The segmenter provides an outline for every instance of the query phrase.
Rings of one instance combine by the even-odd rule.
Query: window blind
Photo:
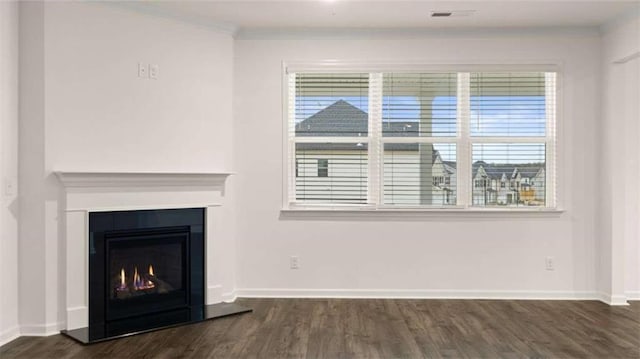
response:
[[[387,205],[408,205],[443,206],[456,204],[456,144],[452,143],[457,133],[457,73],[389,73],[383,75],[382,112],[383,156],[383,203]],[[446,143],[435,143],[433,140],[447,138]]]
[[[366,137],[368,133],[368,102],[369,74],[296,74],[295,97],[295,137]]]
[[[545,98],[546,86],[544,73],[470,73],[471,113],[470,128],[471,136],[477,136],[544,137],[546,132],[546,118],[545,114],[546,108]]]
[[[392,137],[417,137],[456,136],[457,132],[457,108],[456,104],[457,80],[457,73],[391,73],[383,75],[383,111],[382,126],[383,136]]]
[[[471,189],[473,206],[545,206],[547,202],[547,147],[553,147],[554,143],[547,143],[548,139],[553,140],[553,129],[549,128],[550,118],[555,112],[555,96],[549,93],[550,86],[555,90],[555,77],[542,72],[494,73],[470,73],[470,132],[472,148],[472,178]]]
[[[555,205],[555,148],[556,74],[552,72],[492,72],[293,73],[288,75],[288,200],[293,205],[364,205],[402,207],[406,206],[551,207]]]
[[[368,166],[369,152],[369,73],[349,73],[325,74],[311,73],[309,74],[295,74],[294,114],[289,135],[296,165],[295,187],[291,190],[296,194],[291,200],[296,203],[313,204],[367,204],[368,198],[369,170]]]

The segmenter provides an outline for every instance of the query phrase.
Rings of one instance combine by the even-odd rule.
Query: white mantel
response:
[[[207,305],[233,299],[233,288],[224,288],[222,284],[222,266],[223,248],[228,245],[230,231],[221,210],[224,202],[224,194],[225,182],[230,173],[224,172],[173,173],[133,172],[100,172],[56,171],[56,175],[65,189],[64,213],[59,217],[64,219],[64,233],[66,253],[66,330],[88,326],[88,222],[89,212],[127,210],[182,208],[206,208],[206,282],[207,288],[205,300]]]
[[[163,187],[183,187],[190,186],[213,187],[223,188],[225,180],[231,173],[214,172],[180,173],[156,172],[84,172],[56,171],[55,173],[63,185],[67,188],[105,188],[162,186]]]

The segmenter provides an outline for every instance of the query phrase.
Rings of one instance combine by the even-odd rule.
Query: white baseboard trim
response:
[[[596,295],[597,299],[611,306],[625,306],[630,304],[627,302],[627,298],[628,299],[626,295],[613,295],[606,293],[601,292],[597,292]]]
[[[463,290],[397,290],[365,289],[361,290],[331,289],[292,289],[244,288],[235,290],[237,297],[258,298],[337,298],[390,299],[485,299],[508,300],[599,300],[595,292],[555,291],[485,291]]]
[[[628,291],[624,294],[626,294],[627,300],[640,300],[640,291]]]
[[[1,332],[0,333],[0,346],[2,346],[12,341],[17,338],[21,335],[19,326],[16,326],[9,328]]]
[[[234,302],[237,298],[237,291],[232,291],[227,293],[223,293],[222,296],[222,301],[225,302],[229,303],[230,302]]]
[[[63,328],[63,323],[49,323],[51,324],[35,325],[24,325],[20,326],[20,336],[47,336],[59,334],[61,329]]]

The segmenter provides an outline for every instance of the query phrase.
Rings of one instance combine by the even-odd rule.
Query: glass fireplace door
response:
[[[184,307],[189,304],[188,272],[189,268],[188,255],[189,232],[174,229],[158,233],[131,233],[106,239],[106,263],[107,267],[105,280],[107,297],[106,314],[106,320],[109,321]]]

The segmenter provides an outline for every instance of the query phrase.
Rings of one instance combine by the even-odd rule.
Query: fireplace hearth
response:
[[[88,327],[62,332],[83,343],[91,343],[166,327],[201,321],[215,317],[250,311],[234,304],[205,305],[205,208],[200,208],[96,212],[89,213],[89,260]]]

